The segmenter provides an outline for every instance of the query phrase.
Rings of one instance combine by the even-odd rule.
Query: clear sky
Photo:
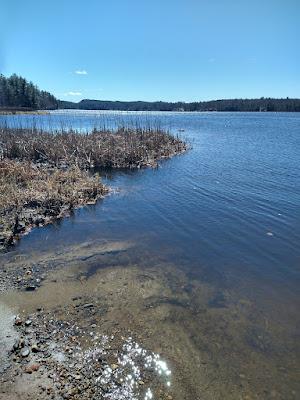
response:
[[[41,88],[51,92],[61,99],[76,101],[86,98],[113,100],[143,100],[190,101],[222,98],[249,97],[300,97],[300,0],[47,0],[0,0],[0,72],[7,76],[15,72],[34,82]]]

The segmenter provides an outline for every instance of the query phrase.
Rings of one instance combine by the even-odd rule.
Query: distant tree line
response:
[[[281,111],[290,112],[295,111],[300,112],[300,99],[294,99],[286,98],[282,99],[266,98],[262,98],[258,99],[243,99],[217,100],[201,102],[190,102],[192,103],[178,102],[174,103],[170,102],[163,102],[159,101],[155,102],[135,101],[126,102],[120,101],[113,101],[91,100],[86,99],[76,103],[63,101],[59,101],[59,108],[94,110],[109,110],[132,111],[215,111],[228,111],[232,112],[237,111],[251,112],[264,111]]]
[[[237,111],[281,111],[290,112],[295,111],[300,112],[300,99],[283,98],[281,99],[268,98],[252,99],[229,99],[187,103],[183,102],[166,102],[158,101],[154,102],[138,101],[113,101],[93,100],[85,99],[77,103],[58,100],[48,92],[41,90],[31,82],[15,74],[10,77],[0,76],[0,108],[13,109],[27,109],[31,110],[44,109],[74,109],[97,110],[136,111],[228,111],[232,112]]]
[[[0,74],[0,108],[13,109],[26,109],[30,110],[45,109],[54,109],[58,108],[58,102],[56,98],[48,92],[41,90],[31,82],[29,82],[25,79],[15,74],[7,78]]]

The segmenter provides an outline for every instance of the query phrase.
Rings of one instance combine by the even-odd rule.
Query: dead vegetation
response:
[[[17,129],[1,128],[0,133],[0,149],[4,158],[41,162],[46,162],[59,167],[63,165],[69,166],[76,165],[82,168],[137,168],[154,165],[158,160],[170,157],[186,150],[186,145],[183,141],[160,129],[126,128],[120,128],[116,131],[100,130],[95,130],[88,134],[82,134],[71,130],[67,132],[61,131],[45,132],[34,129]]]
[[[84,134],[74,131],[60,131],[46,132],[35,129],[22,129],[0,128],[0,249],[5,248],[13,242],[30,227],[43,225],[63,216],[75,207],[93,202],[107,193],[108,189],[102,184],[99,176],[88,171],[99,168],[139,168],[149,166],[155,166],[158,160],[170,157],[187,149],[184,142],[168,133],[158,129],[126,128],[121,128],[114,132],[105,130],[95,130],[89,134]]]
[[[0,247],[4,248],[9,245],[29,228],[33,226],[38,226],[47,224],[60,217],[67,214],[75,207],[89,203],[93,203],[99,198],[104,196],[109,190],[101,183],[98,175],[91,176],[87,171],[81,170],[76,166],[63,170],[56,167],[48,168],[43,165],[39,165],[26,161],[20,161],[5,159],[0,162]]]

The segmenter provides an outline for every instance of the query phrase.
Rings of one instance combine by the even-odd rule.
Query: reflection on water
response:
[[[94,394],[110,400],[131,400],[140,399],[149,400],[155,398],[154,393],[158,392],[154,385],[157,378],[167,387],[171,386],[170,376],[171,372],[168,368],[166,362],[161,359],[159,354],[156,354],[145,349],[139,344],[129,337],[122,346],[120,353],[116,353],[117,359],[117,364],[107,365],[95,376],[94,385],[95,389],[99,386],[99,391]],[[81,364],[90,364],[89,369],[95,368],[95,363],[107,355],[110,350],[114,336],[102,336],[100,339],[96,336],[92,339],[96,342],[94,346],[83,352],[79,352],[76,357]],[[103,389],[107,387],[106,392],[103,395]],[[148,382],[143,381],[148,378]]]
[[[179,113],[169,114],[151,113],[146,115],[147,121],[155,121],[175,132],[181,129],[194,147],[189,152],[162,163],[160,169],[112,173],[103,173],[104,180],[119,191],[93,206],[81,209],[60,224],[34,230],[2,262],[21,257],[41,269],[48,268],[49,258],[39,259],[40,251],[60,253],[60,262],[55,262],[57,255],[51,259],[51,269],[59,271],[56,284],[46,281],[36,293],[3,298],[9,305],[22,304],[34,308],[38,300],[52,307],[67,303],[74,293],[99,299],[105,306],[105,317],[99,317],[104,330],[109,331],[116,322],[120,329],[130,329],[142,336],[148,348],[162,355],[172,370],[173,399],[296,399],[299,394],[299,294],[300,226],[299,222],[300,180],[298,165],[300,115],[279,113],[223,113]],[[92,118],[90,113],[73,114],[74,125],[92,126]],[[129,124],[136,118],[144,118],[141,112],[121,115]],[[109,252],[98,245],[104,240],[116,244]],[[69,275],[73,267],[78,269],[75,276]],[[113,124],[115,116],[107,114]],[[144,396],[152,396],[146,390]]]

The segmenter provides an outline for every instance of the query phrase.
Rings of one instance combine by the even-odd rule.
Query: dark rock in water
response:
[[[92,303],[86,303],[88,304],[84,304],[83,307],[84,308],[90,308],[94,307],[94,304]]]
[[[36,290],[36,286],[32,285],[30,285],[26,287],[25,290],[28,291],[32,291]]]

